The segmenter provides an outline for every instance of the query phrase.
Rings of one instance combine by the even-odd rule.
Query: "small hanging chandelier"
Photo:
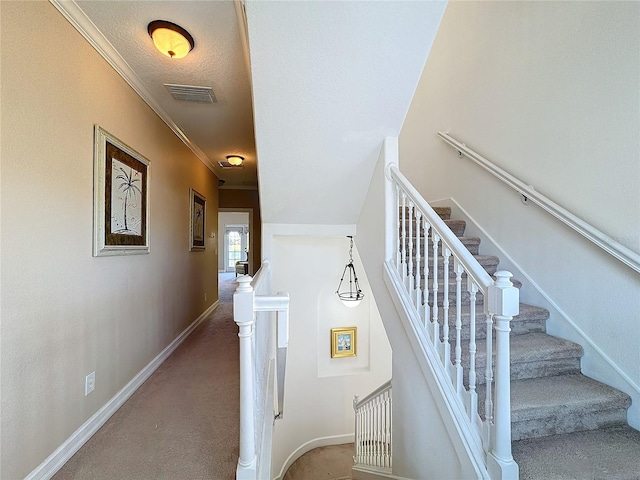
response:
[[[353,236],[347,236],[350,240],[349,261],[345,267],[336,293],[345,306],[352,308],[360,304],[364,296],[360,288],[358,280],[353,263],[352,251],[353,249]],[[341,289],[347,270],[349,273],[349,286],[347,291],[345,284],[345,289],[341,291]]]

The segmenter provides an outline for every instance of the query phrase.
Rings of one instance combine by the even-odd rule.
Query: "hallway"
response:
[[[110,419],[60,470],[53,478],[57,480],[81,479],[85,480],[120,479],[124,480],[171,479],[200,479],[229,480],[234,478],[238,455],[239,397],[239,361],[237,327],[232,318],[232,299],[236,284],[234,273],[219,274],[219,305],[211,316],[200,325]]]

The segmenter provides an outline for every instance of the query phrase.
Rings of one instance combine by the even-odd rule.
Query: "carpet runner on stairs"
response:
[[[512,437],[514,441],[514,457],[520,466],[522,479],[593,479],[597,478],[640,479],[640,433],[626,425],[626,412],[631,403],[629,395],[580,374],[580,361],[583,351],[579,345],[545,334],[545,323],[550,313],[542,308],[520,303],[520,314],[511,322],[511,357]],[[463,220],[452,220],[450,208],[435,208],[437,213],[461,240],[490,275],[496,272],[499,261],[498,257],[480,255],[480,239],[464,236],[466,225]],[[483,343],[486,336],[486,325],[483,311],[476,313],[476,337],[478,346],[476,356],[476,370],[484,372],[486,356]],[[448,322],[451,329],[455,328],[455,276],[451,265],[449,272],[449,298],[451,305]],[[480,402],[484,401],[484,375],[478,375],[478,395]],[[619,461],[612,461],[607,454],[615,445],[615,451],[627,454]],[[462,315],[464,337],[468,338],[469,311]],[[428,237],[428,256],[429,268],[433,268],[433,253],[431,241]],[[469,363],[468,343],[463,355],[463,362]],[[424,260],[424,236],[420,240],[422,264]],[[442,273],[443,259],[438,257],[438,272]],[[463,293],[462,302],[468,305],[469,295]],[[438,317],[443,324],[443,312],[440,306]],[[415,249],[416,239],[407,238]],[[440,281],[439,298],[444,284]],[[415,234],[416,230],[413,222],[411,230]],[[519,287],[521,282],[511,280]],[[420,278],[422,289],[425,279]]]

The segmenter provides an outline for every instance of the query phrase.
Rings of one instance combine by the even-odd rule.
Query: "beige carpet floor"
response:
[[[73,456],[53,478],[57,480],[81,479],[86,480],[149,480],[153,479],[192,480],[200,479],[229,480],[234,479],[238,455],[239,399],[239,371],[237,327],[232,318],[232,297],[235,286],[235,274],[221,274],[220,279],[220,304],[211,317],[204,321],[88,442]]]
[[[351,478],[351,467],[353,466],[354,444],[349,442],[349,444],[335,445],[320,447],[312,450],[306,453],[296,460],[289,468],[285,474],[283,480],[345,480]]]

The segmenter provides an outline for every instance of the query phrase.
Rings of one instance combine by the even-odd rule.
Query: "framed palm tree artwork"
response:
[[[94,235],[93,256],[101,256],[144,254],[149,253],[149,161],[138,153],[97,125],[95,129],[94,162]]]
[[[205,232],[206,210],[206,198],[191,187],[190,192],[190,217],[189,240],[189,251],[200,251],[205,250]]]

